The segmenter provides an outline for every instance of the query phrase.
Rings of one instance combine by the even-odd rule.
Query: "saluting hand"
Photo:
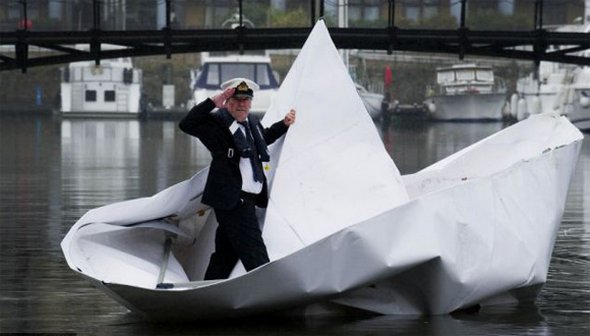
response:
[[[235,88],[231,87],[226,89],[222,92],[215,96],[211,98],[217,108],[225,108],[227,99],[229,99],[233,94],[235,90]]]
[[[283,121],[286,126],[290,126],[291,125],[295,122],[296,116],[296,111],[293,109],[291,109],[285,116]]]

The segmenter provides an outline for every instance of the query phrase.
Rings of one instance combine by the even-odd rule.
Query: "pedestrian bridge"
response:
[[[12,31],[0,31],[0,71],[19,69],[23,72],[32,67],[88,60],[94,60],[98,65],[101,59],[156,55],[165,55],[169,58],[173,54],[212,51],[238,51],[272,49],[300,49],[311,30],[312,23],[323,16],[323,7],[318,11],[311,11],[309,27],[273,28],[248,28],[243,23],[242,4],[240,0],[238,25],[230,29],[175,29],[171,24],[169,7],[166,12],[166,26],[161,30],[101,30],[97,4],[95,7],[93,29],[85,31],[31,31],[26,26]],[[528,31],[474,30],[465,25],[465,11],[467,0],[461,0],[461,15],[458,29],[407,29],[397,27],[394,22],[395,0],[390,0],[388,26],[380,28],[328,28],[337,49],[357,49],[386,51],[390,54],[396,51],[455,54],[461,60],[467,55],[529,60],[537,64],[542,61],[548,61],[590,66],[590,54],[584,51],[590,49],[590,32],[561,32],[545,30],[542,23],[542,5],[535,7],[535,28]],[[30,54],[31,48],[42,51],[33,58]],[[106,44],[118,46],[106,48]]]

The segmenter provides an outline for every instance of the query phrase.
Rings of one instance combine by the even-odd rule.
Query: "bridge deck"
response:
[[[104,31],[96,29],[84,32],[63,31],[59,32],[28,31],[24,30],[0,33],[0,45],[14,46],[14,52],[3,52],[0,56],[0,71],[39,66],[86,60],[95,60],[98,64],[101,58],[125,57],[198,52],[207,51],[279,49],[294,49],[301,48],[311,28],[239,28],[233,29],[174,30],[170,29],[138,31]],[[397,51],[432,52],[456,54],[461,59],[466,55],[501,57],[535,61],[550,61],[583,65],[590,65],[590,58],[577,52],[590,48],[590,33],[551,32],[542,29],[530,31],[475,31],[467,29],[447,30],[407,29],[391,28],[331,28],[330,33],[337,48]],[[29,46],[35,46],[59,52],[60,54],[29,58],[28,53]],[[105,50],[101,48],[102,44],[118,45],[123,48]],[[73,45],[88,45],[84,50],[77,49]]]

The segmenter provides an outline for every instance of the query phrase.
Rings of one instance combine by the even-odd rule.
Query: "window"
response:
[[[438,4],[434,1],[424,1],[423,10],[423,18],[428,19],[434,17],[439,14],[438,13]]]
[[[255,69],[254,64],[250,63],[227,63],[222,65],[221,78],[222,83],[233,78],[240,77],[246,78],[251,80],[256,81],[255,74]]]
[[[116,95],[114,90],[106,90],[104,93],[104,101],[107,102],[115,102]]]
[[[501,14],[502,13],[504,15],[513,15],[514,13],[514,0],[502,0],[498,2],[498,8]]]
[[[215,86],[221,84],[219,81],[219,65],[217,64],[209,64],[206,81],[206,85],[213,85]]]
[[[374,21],[379,19],[379,9],[380,1],[376,0],[350,0],[343,5],[348,6],[348,19],[351,21],[365,20],[366,21]]]
[[[268,67],[266,64],[257,64],[256,67],[256,79],[257,83],[261,86],[266,86],[270,85],[270,81]]]
[[[97,95],[96,90],[86,90],[85,93],[85,101],[90,102],[96,102],[97,100]]]
[[[59,0],[50,0],[48,5],[49,7],[49,17],[52,19],[61,20],[62,18],[63,7],[64,5],[63,1]]]

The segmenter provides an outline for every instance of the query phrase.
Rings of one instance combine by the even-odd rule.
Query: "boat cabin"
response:
[[[88,115],[95,115],[100,113],[117,114],[140,113],[140,103],[142,84],[142,71],[134,68],[130,58],[104,59],[98,66],[92,61],[75,62],[62,69],[61,84],[61,111],[63,115],[77,114]]]
[[[193,91],[193,99],[195,104],[215,94],[220,91],[220,85],[227,80],[238,77],[247,78],[255,82],[259,85],[260,89],[254,93],[254,98],[252,102],[252,112],[257,113],[263,113],[269,108],[272,98],[279,87],[278,75],[272,70],[270,57],[265,55],[231,55],[217,56],[204,53],[202,57],[201,67],[197,70],[191,71],[191,88]]]
[[[492,68],[488,66],[480,66],[473,64],[461,64],[437,69],[437,83],[441,91],[440,93],[448,95],[463,94],[472,94],[489,93],[493,92],[495,83],[494,74]]]

